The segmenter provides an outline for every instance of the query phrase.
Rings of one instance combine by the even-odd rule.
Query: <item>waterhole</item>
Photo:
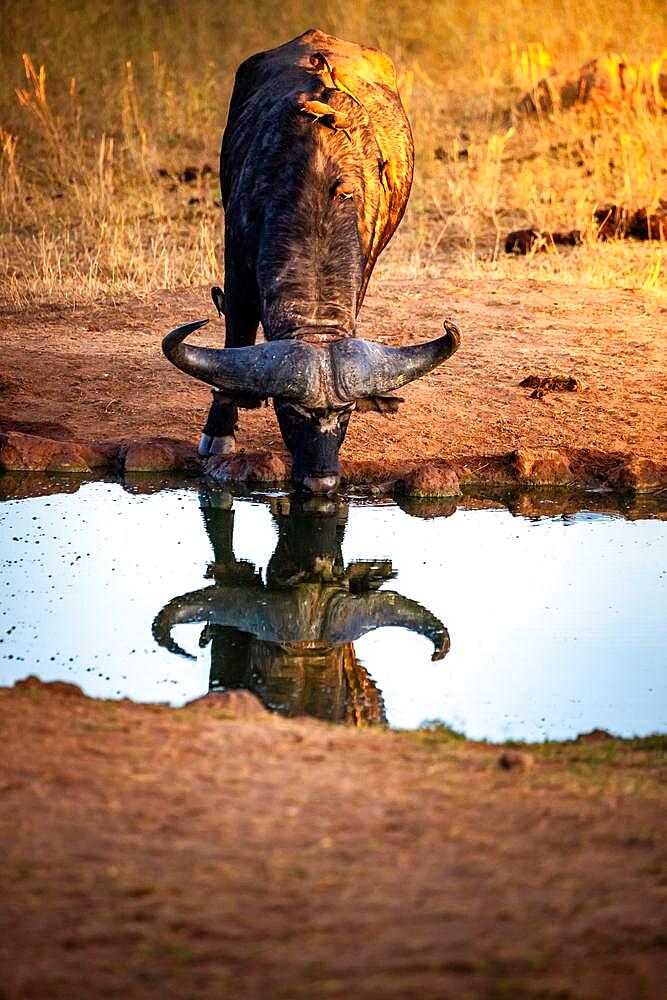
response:
[[[181,705],[207,693],[238,688],[250,689],[272,710],[288,715],[311,715],[333,721],[410,728],[437,722],[475,739],[508,740],[567,739],[597,727],[625,737],[667,730],[667,523],[658,505],[632,512],[629,520],[610,497],[555,500],[469,498],[403,507],[392,501],[370,503],[358,498],[301,501],[287,495],[233,496],[225,489],[184,483],[161,489],[141,477],[132,488],[115,482],[78,483],[65,493],[62,479],[30,489],[12,482],[0,502],[0,684],[8,686],[30,674],[77,683],[90,696]]]

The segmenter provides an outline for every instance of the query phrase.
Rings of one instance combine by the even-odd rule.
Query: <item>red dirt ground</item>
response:
[[[452,316],[462,328],[462,345],[457,355],[425,378],[403,390],[406,402],[397,415],[355,414],[342,454],[348,477],[387,479],[431,459],[443,459],[482,478],[485,466],[517,448],[550,447],[574,456],[581,482],[598,462],[635,455],[646,456],[663,465],[661,476],[667,483],[667,302],[652,294],[619,290],[592,290],[534,282],[428,281],[379,280],[375,283],[362,312],[359,334],[392,345],[439,336],[444,315]],[[3,317],[3,372],[0,390],[0,425],[48,436],[103,440],[166,436],[196,441],[210,399],[207,388],[174,370],[160,354],[160,337],[174,325],[215,313],[206,289],[154,294],[147,301],[67,310],[52,307]],[[243,412],[238,447],[284,451],[272,409]],[[584,384],[584,392],[551,392],[536,400],[518,383],[527,375],[573,375]],[[199,342],[219,346],[223,341],[223,322],[215,320],[199,336]]]
[[[230,720],[220,708],[175,710],[120,702],[97,702],[35,683],[0,693],[2,819],[0,826],[3,928],[0,943],[2,995],[6,1000],[107,997],[252,998],[566,998],[620,1000],[664,997],[666,884],[664,754],[647,741],[626,744],[600,736],[547,751],[534,749],[534,767],[502,770],[497,748],[451,741],[428,734],[394,734],[263,715]]]

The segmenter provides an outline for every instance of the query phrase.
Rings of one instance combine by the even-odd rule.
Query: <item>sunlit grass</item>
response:
[[[187,8],[148,2],[81,5],[39,1],[11,9],[0,26],[0,294],[18,309],[36,300],[76,302],[207,283],[221,277],[221,224],[216,172],[218,151],[235,67],[244,56],[292,37],[312,24],[301,3],[265,1],[230,9],[209,0],[194,0]],[[652,208],[667,195],[667,125],[647,98],[519,118],[509,113],[514,102],[553,69],[570,70],[607,51],[624,51],[643,79],[656,82],[667,45],[667,13],[659,0],[542,0],[494,0],[466,9],[454,0],[385,4],[342,0],[319,7],[316,25],[345,37],[383,47],[394,57],[416,142],[416,183],[402,230],[379,265],[382,273],[414,276],[471,273],[665,290],[666,260],[659,244],[595,243],[592,212],[605,202]],[[546,231],[578,228],[584,235],[583,246],[515,259],[502,253],[505,233],[525,225]],[[186,166],[213,168],[189,182],[177,180]]]

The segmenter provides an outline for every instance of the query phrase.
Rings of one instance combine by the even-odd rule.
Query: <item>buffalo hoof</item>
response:
[[[211,437],[206,434],[202,434],[199,441],[198,450],[199,456],[204,458],[213,455],[224,455],[233,454],[235,450],[235,439],[232,435],[216,437]]]

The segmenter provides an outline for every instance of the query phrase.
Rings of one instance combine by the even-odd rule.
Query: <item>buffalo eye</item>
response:
[[[341,178],[336,181],[331,190],[331,195],[334,200],[341,201],[345,201],[353,198],[354,190],[353,186],[351,182]]]

